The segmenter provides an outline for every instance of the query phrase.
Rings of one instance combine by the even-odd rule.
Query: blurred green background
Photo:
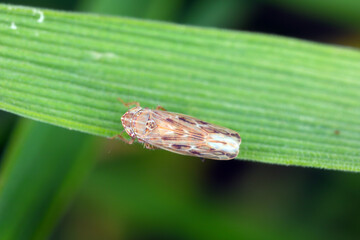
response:
[[[360,239],[360,178],[359,174],[314,169],[268,165],[244,161],[204,161],[159,150],[146,150],[140,144],[128,145],[118,141],[103,139],[17,117],[0,111],[0,239],[140,239],[339,239]],[[91,12],[167,21],[185,24],[251,31],[282,35],[315,41],[356,47],[360,47],[360,1],[354,0],[313,1],[265,0],[75,0],[8,0],[7,3],[75,11]]]

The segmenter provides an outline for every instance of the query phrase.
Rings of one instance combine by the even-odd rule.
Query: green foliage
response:
[[[360,86],[358,80],[360,76],[360,53],[356,50],[301,41],[277,36],[192,27],[126,18],[70,13],[0,5],[0,91],[0,108],[33,119],[92,134],[110,137],[123,131],[119,119],[126,110],[116,99],[120,97],[127,101],[139,101],[145,107],[154,107],[159,104],[171,111],[184,113],[234,129],[241,134],[243,141],[239,158],[279,164],[308,166],[353,171],[360,171],[360,100]]]
[[[6,154],[3,159],[6,163],[1,173],[0,184],[0,239],[6,240],[19,239],[46,239],[55,224],[63,213],[63,208],[65,208],[79,186],[92,167],[96,156],[94,153],[97,148],[93,138],[89,138],[85,141],[86,135],[72,132],[52,126],[23,120],[19,125]]]
[[[291,159],[298,157],[304,161],[303,151],[314,156],[320,152],[320,157],[309,158],[302,165],[327,167],[325,163],[339,161],[342,170],[344,166],[358,166],[358,104],[349,104],[347,99],[358,100],[358,94],[345,95],[351,85],[354,93],[358,88],[358,58],[341,60],[346,51],[325,47],[326,52],[310,51],[312,44],[305,44],[306,48],[295,51],[300,42],[284,48],[278,38],[270,39],[269,43],[274,42],[272,56],[285,62],[271,61],[269,56],[262,54],[269,47],[260,36],[257,42],[248,41],[238,33],[235,41],[230,40],[220,31],[214,31],[229,43],[226,47],[234,50],[226,59],[222,56],[214,58],[212,52],[229,54],[222,45],[216,50],[208,46],[213,37],[194,43],[190,33],[188,42],[183,41],[184,36],[164,34],[159,37],[140,29],[140,34],[133,34],[141,22],[134,23],[130,32],[118,31],[112,25],[107,32],[107,19],[96,28],[93,21],[81,20],[80,27],[65,16],[53,20],[54,11],[39,24],[39,12],[17,10],[13,12],[0,12],[0,104],[19,104],[18,111],[5,109],[18,114],[26,108],[25,116],[48,122],[43,116],[49,116],[63,104],[66,127],[73,128],[74,119],[65,115],[72,110],[75,92],[68,94],[69,86],[90,92],[80,96],[78,108],[85,107],[91,116],[98,116],[92,105],[96,97],[104,102],[100,91],[106,94],[110,91],[98,88],[110,83],[118,88],[121,83],[129,101],[143,99],[143,106],[163,105],[169,109],[183,112],[238,129],[244,140],[240,157],[254,153],[254,147],[271,145],[267,148],[256,149],[261,160],[273,150],[273,158],[266,158],[267,162],[280,163],[276,157]],[[47,239],[55,223],[60,223],[50,239],[222,239],[356,239],[359,235],[358,225],[359,179],[358,174],[303,168],[274,166],[236,161],[202,161],[159,150],[149,151],[138,144],[131,146],[114,141],[94,142],[92,136],[22,119],[8,141],[16,115],[0,111],[0,155],[5,150],[0,173],[0,239]],[[232,0],[197,0],[193,1],[173,0],[83,0],[82,10],[174,21],[195,25],[226,27],[238,27],[257,18],[257,9],[262,9],[262,1]],[[355,0],[324,2],[302,1],[264,0],[288,6],[302,14],[358,27]],[[164,61],[167,56],[183,56],[170,47],[176,43],[180,50],[199,47],[199,51],[190,54],[186,50],[184,56],[196,56],[190,64]],[[20,1],[25,5],[67,9],[78,1]],[[98,51],[89,58],[88,53],[96,44],[82,45],[89,32],[94,34],[88,38],[91,42],[112,43],[105,53]],[[245,59],[239,65],[240,75],[236,70],[240,57],[233,42],[245,44],[241,51],[248,57],[258,52],[259,58],[251,57],[248,66]],[[138,70],[143,74],[149,95],[140,94],[126,86],[141,87],[142,81],[131,83],[140,78]],[[126,109],[117,103],[118,109],[104,108],[113,110],[117,116],[111,119],[120,131],[119,118]],[[135,75],[128,75],[127,81],[117,78],[116,73],[126,74],[126,69]],[[147,43],[138,44],[139,39],[159,41],[167,45]],[[200,86],[198,82],[210,85],[209,89],[191,89],[191,85]],[[41,118],[32,109],[39,104],[43,107]],[[81,77],[87,77],[95,83],[83,86]],[[231,93],[247,93],[246,98],[224,93],[226,88]],[[172,100],[172,95],[188,98],[188,102]],[[352,163],[342,162],[344,154],[355,159]],[[159,85],[172,88],[167,93],[159,92]],[[95,157],[99,163],[88,178]],[[42,97],[45,101],[36,103],[30,96]],[[70,25],[83,36],[67,31]],[[64,126],[57,115],[53,124]],[[320,56],[327,61],[307,61]],[[318,111],[327,103],[330,107],[327,111]],[[87,179],[80,191],[76,191],[83,179]],[[122,35],[129,41],[129,46],[120,40]],[[109,102],[116,102],[117,89]],[[280,79],[290,80],[283,88]],[[67,23],[49,29],[50,24]],[[130,56],[128,51],[131,46],[136,52]],[[339,71],[334,75],[326,72],[332,69]],[[211,105],[205,105],[196,99],[203,99]],[[248,45],[266,49],[256,51]],[[121,63],[112,53],[124,58]],[[85,127],[82,131],[98,134]],[[24,21],[21,28],[16,16]],[[172,80],[158,79],[159,74]],[[300,55],[299,62],[294,62],[295,55]],[[220,81],[221,88],[211,87]],[[176,95],[177,85],[183,93]],[[185,89],[182,77],[190,87]],[[74,63],[61,66],[70,59]],[[231,82],[234,89],[224,87]],[[166,25],[151,32],[160,32]],[[359,54],[355,50],[350,50],[355,57]],[[81,78],[73,82],[72,75]],[[319,44],[314,50],[325,48]],[[59,94],[49,96],[46,91]],[[336,116],[329,114],[334,108]],[[160,51],[164,56],[153,55]],[[302,105],[303,99],[312,94]],[[338,121],[345,121],[339,128]],[[75,37],[69,43],[69,35]],[[286,67],[287,59],[293,59]],[[105,34],[98,37],[99,30]],[[262,76],[268,80],[265,85]],[[54,88],[56,81],[60,87]]]

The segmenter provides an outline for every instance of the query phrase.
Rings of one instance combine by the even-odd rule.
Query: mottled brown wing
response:
[[[223,134],[229,135],[234,134],[238,134],[232,130],[217,126],[211,124],[189,116],[182,114],[153,110],[149,120],[151,119],[155,122],[156,126],[153,130],[142,137],[143,141],[156,147],[180,154],[219,160],[227,160],[236,157],[237,153],[227,154],[215,147],[210,146],[209,143],[218,141],[208,137],[209,135],[215,133],[221,136]]]

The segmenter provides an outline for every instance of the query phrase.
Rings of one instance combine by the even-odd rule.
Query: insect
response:
[[[154,110],[140,107],[139,102],[132,102],[126,103],[121,99],[119,99],[126,107],[135,106],[127,111],[121,118],[121,121],[125,131],[131,137],[131,141],[126,139],[120,135],[117,136],[126,143],[131,144],[137,139],[139,143],[144,143],[144,146],[149,149],[159,148],[180,154],[193,156],[207,159],[222,160],[228,160],[233,159],[238,155],[241,139],[238,133],[224,127],[217,126],[189,116],[177,113],[167,112],[163,107],[159,106]]]

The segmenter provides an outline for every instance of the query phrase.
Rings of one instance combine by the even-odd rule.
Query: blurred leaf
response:
[[[152,233],[166,234],[169,229],[173,233],[179,233],[174,237],[167,237],[167,239],[280,239],[284,235],[289,236],[293,239],[303,239],[309,235],[306,229],[300,229],[293,225],[287,225],[288,229],[284,229],[282,219],[275,219],[268,221],[271,216],[259,218],[263,215],[255,210],[249,212],[241,206],[245,197],[241,198],[240,202],[233,205],[226,205],[227,202],[214,203],[212,198],[203,198],[201,188],[194,188],[193,183],[182,184],[178,178],[156,179],[147,172],[138,172],[139,166],[124,163],[124,160],[129,162],[136,158],[136,154],[127,160],[127,156],[123,157],[121,162],[113,162],[102,165],[95,170],[84,186],[80,194],[81,204],[77,203],[77,209],[83,217],[74,222],[67,222],[72,227],[78,223],[80,229],[88,219],[95,219],[101,223],[104,218],[120,223],[127,222],[128,236],[117,237],[112,239],[142,239]],[[89,216],[88,209],[92,209],[95,216]],[[233,193],[242,194],[241,189],[237,188]],[[151,156],[145,160],[151,162],[155,159]],[[241,208],[241,212],[234,213],[233,210]],[[262,204],[266,205],[269,203],[259,200]],[[136,229],[140,224],[142,231]],[[138,234],[143,237],[133,236],[132,234]],[[131,231],[132,223],[136,226]],[[175,168],[168,171],[176,172]],[[95,228],[102,228],[96,224]],[[187,178],[183,174],[181,178]],[[261,226],[261,232],[257,227]]]
[[[222,27],[228,28],[234,26],[244,25],[250,14],[251,16],[253,6],[253,2],[246,0],[225,0],[221,1],[215,0],[199,0],[195,1],[189,12],[186,15],[184,23],[203,26]]]
[[[23,120],[19,125],[15,133],[4,159],[4,164],[0,177],[0,239],[5,240],[20,239],[44,239],[48,237],[54,225],[62,214],[70,199],[92,167],[94,162],[94,139],[90,138],[84,143],[83,139],[89,137],[85,135],[69,131],[52,126]]]
[[[55,0],[56,1],[32,0],[7,0],[2,2],[9,4],[19,5],[36,7],[51,8],[65,10],[69,10],[73,9],[75,5],[76,5],[78,0],[63,0],[59,1]]]
[[[160,20],[173,20],[173,16],[178,12],[178,9],[182,4],[184,0],[174,0],[170,1],[166,0],[116,0],[118,1],[110,0],[83,0],[81,3],[79,8],[83,10],[83,11],[101,13],[119,15]]]
[[[151,0],[148,2],[150,2],[148,10],[143,17],[147,19],[166,20],[174,21],[175,17],[181,10],[180,8],[183,4],[184,0],[174,0],[170,1],[166,0]]]
[[[0,112],[0,152],[1,154],[1,149],[3,146],[12,128],[12,126],[16,118],[13,114],[11,114],[4,112]]]
[[[358,80],[360,76],[360,53],[356,50],[318,44],[275,36],[190,27],[149,21],[102,16],[69,13],[0,5],[0,29],[2,36],[0,40],[0,108],[23,116],[85,132],[110,137],[123,131],[119,119],[127,109],[115,99],[120,96],[126,101],[140,101],[143,106],[153,107],[159,104],[172,111],[185,113],[239,131],[243,139],[240,158],[280,164],[287,164],[356,171],[360,171],[360,85]]]
[[[263,1],[273,3],[291,10],[305,14],[310,16],[316,19],[321,19],[332,22],[339,25],[340,24],[345,25],[354,29],[360,30],[360,16],[359,12],[360,6],[360,1],[356,0],[339,0],[323,1],[303,0],[299,1],[279,0],[260,0]]]
[[[138,17],[143,17],[147,11],[151,2],[152,1],[146,0],[119,0],[115,5],[113,0],[105,0],[101,1],[95,0],[82,0],[79,8],[83,11],[87,11],[91,12],[95,11],[99,13],[113,14],[120,15]]]

